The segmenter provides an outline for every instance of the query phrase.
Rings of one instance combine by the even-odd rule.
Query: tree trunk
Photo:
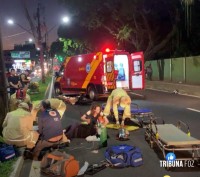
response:
[[[162,81],[164,80],[164,69],[165,61],[163,60],[157,60],[157,64],[159,73],[159,80]]]

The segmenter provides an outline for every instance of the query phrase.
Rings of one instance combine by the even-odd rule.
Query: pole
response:
[[[40,50],[40,63],[42,74],[42,83],[45,83],[45,79],[44,68],[44,59],[43,50],[42,39],[41,30],[40,15],[40,3],[38,3],[37,13],[38,27],[38,43]]]
[[[5,64],[3,56],[3,47],[2,43],[1,26],[1,22],[0,25],[0,84],[1,82],[0,87],[0,128],[1,130],[2,124],[6,115],[8,111],[8,96],[7,91],[5,71]],[[0,130],[0,135],[2,131]]]

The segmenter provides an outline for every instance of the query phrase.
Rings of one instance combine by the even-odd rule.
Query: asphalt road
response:
[[[138,91],[137,94],[131,94],[132,101],[138,104],[140,108],[147,108],[151,109],[155,116],[165,120],[165,123],[176,124],[179,119],[187,123],[190,127],[191,135],[196,138],[200,139],[199,127],[200,123],[200,112],[197,111],[200,110],[200,99],[168,93],[147,90],[145,91]],[[168,171],[164,168],[160,167],[160,160],[164,160],[163,159],[161,151],[157,148],[151,149],[149,145],[145,140],[144,135],[145,129],[141,129],[131,132],[130,133],[130,140],[125,142],[116,141],[115,137],[118,132],[118,130],[108,129],[108,133],[110,137],[108,140],[108,146],[113,145],[125,143],[139,147],[142,151],[144,159],[144,165],[136,168],[131,167],[122,169],[117,169],[107,168],[93,175],[95,177],[105,176],[108,177],[119,177],[123,176],[130,177],[163,177],[164,175],[168,175],[172,177],[200,177],[200,167],[192,168],[173,168]],[[86,160],[90,163],[97,163],[104,159],[104,153],[106,148],[101,148],[97,154],[92,153],[91,151],[97,144],[89,143],[82,139],[75,139],[71,142],[70,147],[66,148],[66,152],[75,156],[78,161],[79,159],[81,166]],[[90,105],[76,105],[74,106],[68,105],[65,113],[62,120],[63,126],[64,127],[76,121],[80,121],[80,116],[84,113],[89,109]],[[20,177],[27,176],[28,162],[23,168]],[[107,100],[103,100],[98,102],[101,104]],[[138,94],[145,95],[145,98],[140,96]]]

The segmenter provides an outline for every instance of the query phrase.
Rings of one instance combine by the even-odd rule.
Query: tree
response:
[[[2,44],[1,27],[1,22],[0,24],[0,84],[1,82],[0,87],[0,135],[2,132],[2,125],[5,117],[8,111],[8,99],[7,88],[5,72],[5,65],[3,57],[3,48]]]
[[[200,14],[200,1],[196,0],[183,0],[181,4],[181,8],[179,8],[180,16],[180,23],[178,27],[178,30],[175,37],[172,42],[172,48],[173,52],[172,53],[173,57],[188,56],[195,55],[199,55],[200,53],[200,26],[199,22]]]
[[[45,83],[45,79],[44,64],[44,58],[43,54],[44,50],[43,43],[43,39],[47,32],[47,29],[44,21],[43,21],[42,25],[40,20],[41,16],[41,10],[42,8],[41,3],[38,3],[37,11],[35,16],[34,19],[31,17],[28,9],[26,4],[26,0],[21,0],[22,5],[24,10],[25,16],[29,23],[32,34],[36,42],[36,45],[39,47],[40,51],[40,64],[42,72],[42,83]]]
[[[164,0],[156,0],[152,1],[144,0],[128,0],[124,1],[118,0],[107,0],[103,1],[99,0],[94,1],[90,0],[85,1],[79,0],[62,0],[61,2],[65,4],[69,11],[77,17],[76,19],[78,20],[82,27],[85,27],[89,30],[96,32],[99,30],[103,30],[106,32],[103,34],[109,33],[115,39],[117,48],[125,49],[131,52],[140,50],[144,51],[145,59],[148,60],[153,59],[157,53],[165,51],[168,53],[169,49],[167,45],[175,34],[177,30],[177,25],[179,21],[179,12],[177,9],[180,4],[178,0],[171,2]],[[92,37],[95,38],[96,34]]]

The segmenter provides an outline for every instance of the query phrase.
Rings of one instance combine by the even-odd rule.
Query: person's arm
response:
[[[21,77],[23,78],[21,78],[22,82],[29,83],[31,81],[29,79],[25,78]]]
[[[14,85],[16,84],[14,84],[10,81],[9,80],[9,85],[15,88],[18,88],[18,84]]]
[[[33,130],[33,117],[30,113],[28,116],[27,114],[27,118],[28,122],[27,120],[27,126],[28,130]]]
[[[120,121],[119,120],[118,107],[119,102],[120,98],[121,97],[114,97],[113,100],[113,111],[115,118],[116,122]]]
[[[6,127],[8,122],[8,116],[9,118],[8,114],[10,113],[8,113],[5,118],[3,123],[2,126],[4,129]]]
[[[109,122],[108,118],[105,116],[103,116],[104,120],[104,125],[107,125]]]
[[[124,121],[126,118],[131,118],[131,105],[129,104],[127,104],[124,109],[122,120]]]
[[[101,118],[102,116],[104,121],[103,125],[106,126],[109,122],[108,118],[102,113],[104,112],[101,112],[100,114]]]
[[[18,87],[23,87],[23,85],[21,81],[19,79],[18,83]]]
[[[42,116],[41,114],[38,118],[38,130],[39,134],[42,134],[43,123],[42,120]]]
[[[86,116],[90,114],[90,111],[87,112],[87,113],[82,116],[81,115],[81,120],[88,123],[89,124],[90,123],[90,119],[86,118],[88,117]]]

